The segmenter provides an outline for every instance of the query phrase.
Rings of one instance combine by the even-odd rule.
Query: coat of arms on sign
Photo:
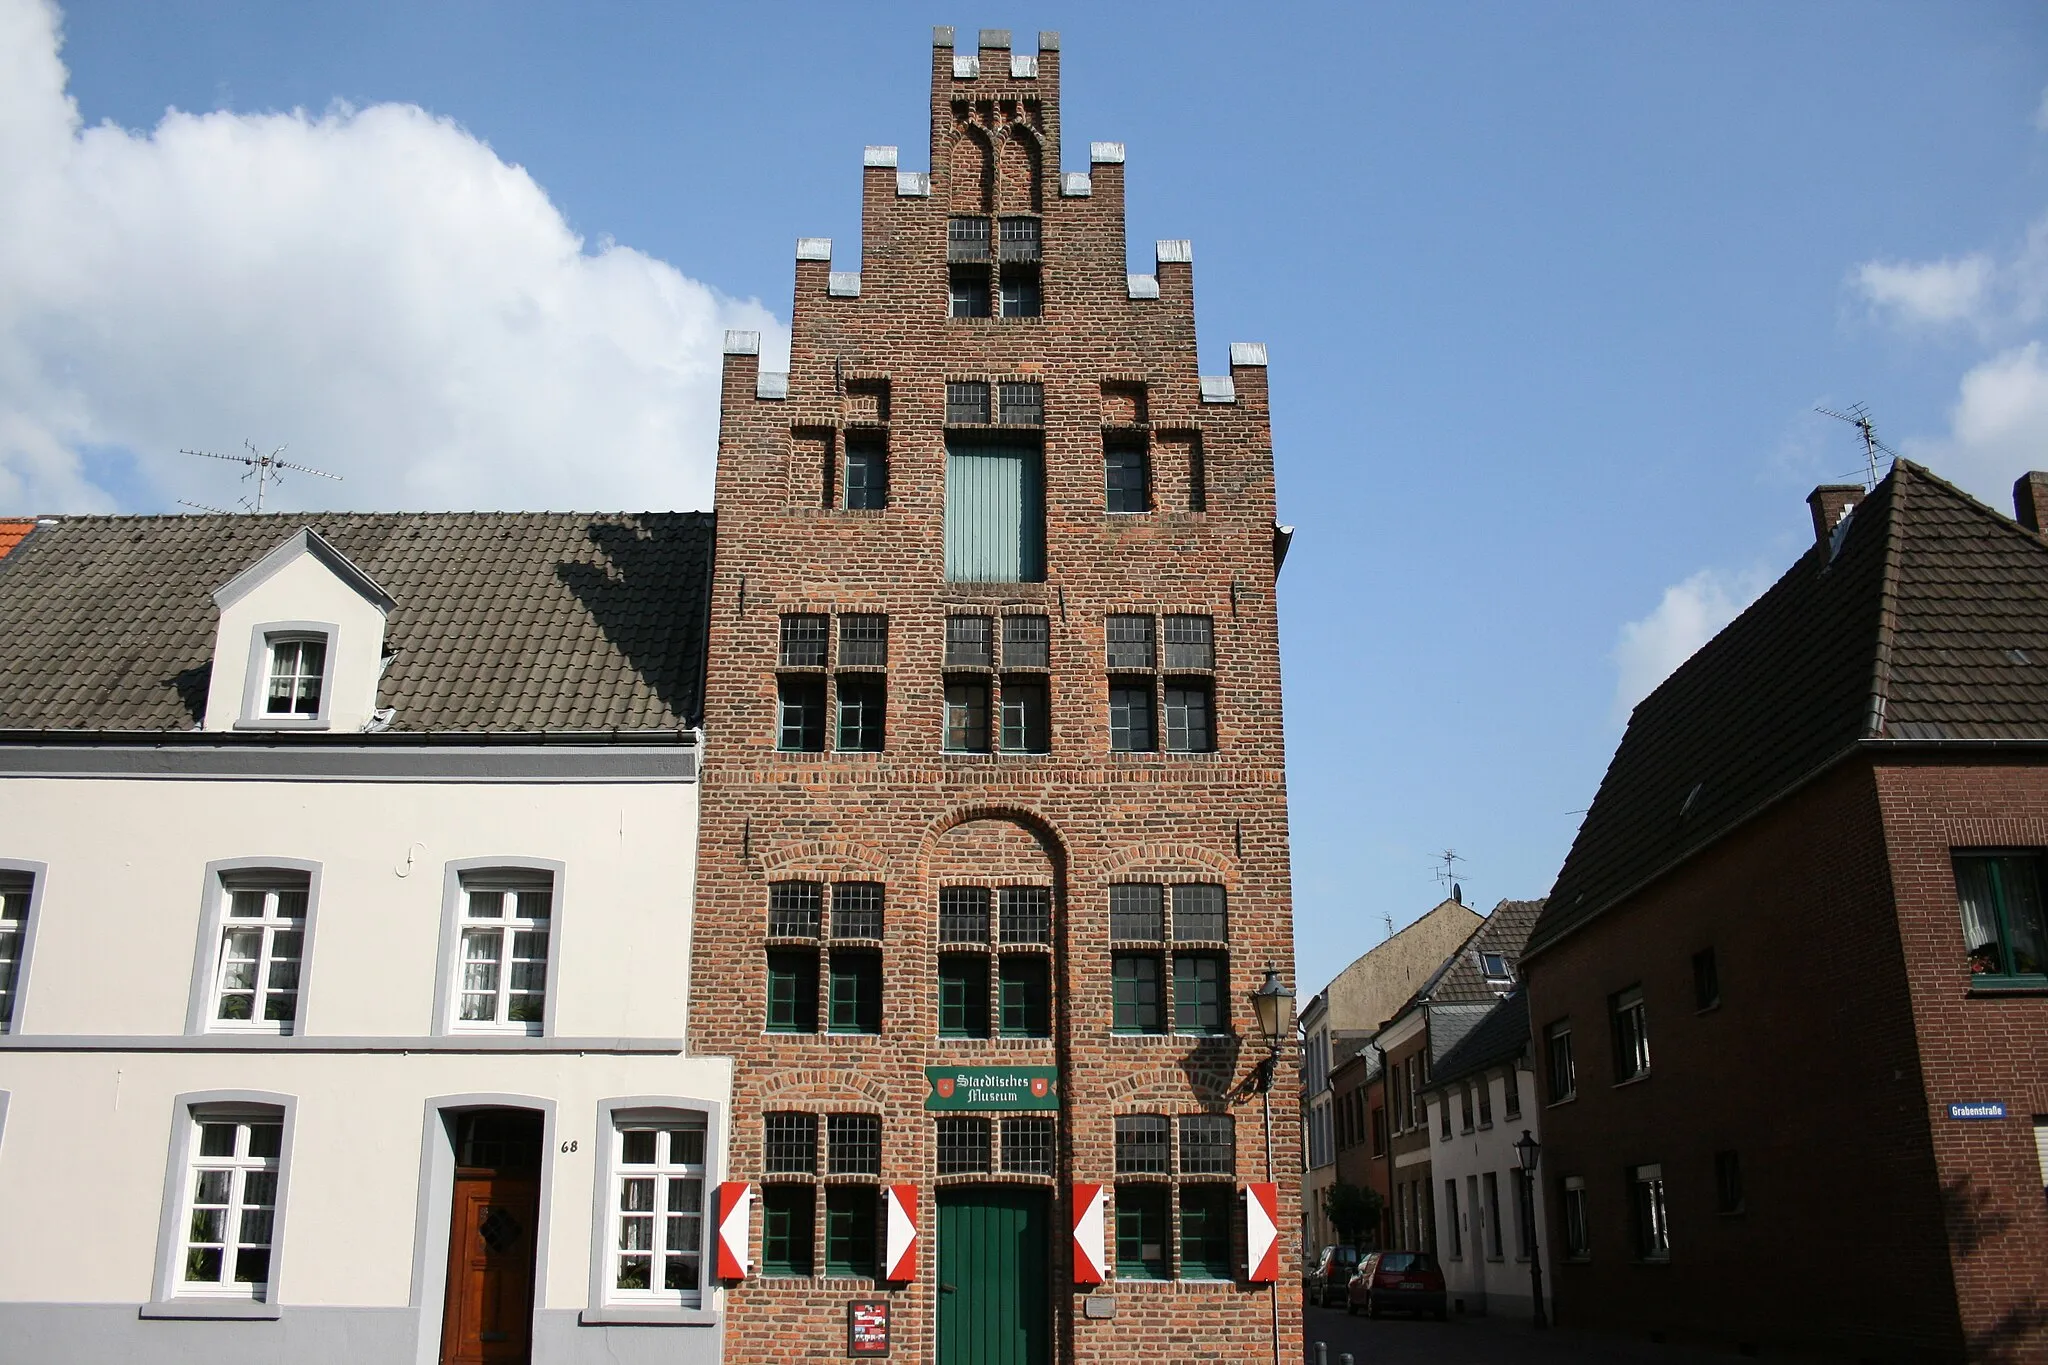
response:
[[[950,1099],[955,1091],[955,1080],[951,1077],[940,1077],[935,1082],[935,1088],[940,1098]]]
[[[1048,1081],[1042,1077],[1032,1079],[1030,1083],[1031,1094],[1036,1098],[1044,1098],[1048,1091]]]

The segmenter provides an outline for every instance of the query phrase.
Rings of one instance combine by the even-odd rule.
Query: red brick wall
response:
[[[2032,1129],[2035,1115],[2048,1115],[2048,997],[1972,994],[1950,851],[1959,848],[2048,848],[2048,765],[2020,760],[1989,766],[1928,762],[1887,764],[1875,774],[1889,846],[1898,917],[1926,1088],[1925,1098],[1964,1336],[1972,1359],[2048,1359],[2048,1209]],[[2008,1116],[2002,1121],[1955,1121],[1947,1116],[1950,1102],[2003,1100]]]
[[[1578,1071],[1577,1099],[1541,1108],[1542,1180],[1554,1242],[1545,1256],[1562,1324],[1832,1350],[1870,1359],[1954,1358],[1960,1338],[1930,1135],[1930,1114],[1888,871],[1877,784],[1867,763],[1850,761],[1623,904],[1526,963],[1543,1104],[1545,1033],[1554,1020],[1571,1018]],[[1645,1264],[1633,1258],[1626,1171],[1660,1162],[1670,1205],[1670,1262]],[[1615,1085],[1607,997],[1639,983],[1646,999],[1652,1068],[1648,1079]],[[1589,1193],[1592,1259],[1560,1262],[1563,1220],[1558,1180],[1582,1175]],[[1746,1191],[1745,1213],[1725,1217],[1715,1209],[1715,1152],[1738,1152]],[[1722,1004],[1697,1012],[1691,955],[1708,946],[1716,951]]]
[[[1061,1173],[1053,1180],[1055,1357],[1064,1361],[1271,1360],[1273,1295],[1243,1283],[1114,1284],[1116,1319],[1086,1320],[1069,1286],[1067,1184],[1113,1181],[1112,1118],[1121,1112],[1228,1112],[1236,1117],[1238,1182],[1267,1178],[1259,1099],[1235,1093],[1263,1054],[1245,998],[1272,965],[1293,982],[1284,767],[1272,555],[1273,483],[1265,369],[1238,367],[1234,405],[1199,402],[1190,265],[1162,264],[1156,301],[1126,297],[1122,164],[1094,166],[1091,198],[1060,197],[1059,53],[1042,52],[1036,79],[1011,79],[1005,52],[984,52],[981,78],[955,81],[949,49],[934,49],[931,196],[899,196],[895,169],[864,171],[860,297],[827,297],[827,263],[798,262],[788,399],[758,400],[755,357],[727,358],[717,487],[718,529],[690,1047],[736,1059],[731,1178],[760,1179],[762,1109],[864,1110],[884,1115],[884,1181],[917,1183],[924,1240],[917,1282],[893,1290],[896,1360],[932,1359],[936,1163],[921,1067],[986,1062],[1059,1065],[1065,1084]],[[1043,584],[949,584],[943,580],[944,382],[1007,377],[1043,382],[1048,574]],[[940,878],[971,874],[986,859],[990,869],[1036,863],[1056,887],[1055,1036],[1050,1042],[937,1040],[935,895]],[[767,882],[789,876],[883,880],[888,888],[883,1031],[879,1037],[766,1037],[762,985]],[[1142,876],[1223,882],[1229,895],[1231,1040],[1111,1035],[1107,886]],[[789,610],[885,612],[889,617],[888,750],[879,754],[774,752],[777,615]],[[941,754],[944,619],[948,608],[1037,611],[1051,617],[1052,753],[1036,757]],[[1113,755],[1108,748],[1104,615],[1121,611],[1210,613],[1215,619],[1216,753]],[[955,167],[981,164],[979,147],[957,157],[961,120],[996,126],[997,205],[1032,202],[1023,144],[1038,141],[1036,199],[1043,212],[1043,317],[1013,320],[949,320],[945,236]],[[728,1290],[727,1355],[737,1362],[842,1356],[845,1301],[878,1293],[872,1282],[751,1279]],[[892,492],[887,511],[844,512],[824,507],[824,456],[852,421],[876,419],[884,384]],[[1154,459],[1155,512],[1113,518],[1102,509],[1104,424],[1129,419],[1134,385],[1142,385]],[[1286,1101],[1272,1108],[1272,1170],[1282,1211],[1298,1207],[1298,1114]],[[1279,1330],[1290,1357],[1300,1336],[1295,1241],[1283,1224]],[[1200,443],[1207,499],[1191,499],[1187,452]],[[1291,1055],[1276,1080],[1282,1098],[1298,1090]]]

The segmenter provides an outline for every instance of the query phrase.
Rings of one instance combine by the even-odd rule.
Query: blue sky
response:
[[[1134,264],[1146,270],[1155,237],[1193,238],[1204,370],[1220,372],[1230,340],[1270,345],[1281,512],[1300,529],[1282,583],[1300,979],[1308,989],[1437,898],[1433,855],[1457,848],[1468,901],[1541,895],[1554,876],[1635,698],[1793,559],[1809,534],[1804,493],[1860,467],[1854,434],[1809,410],[1867,401],[1886,439],[2009,512],[2011,478],[2048,455],[2048,13],[2035,4],[1066,6],[984,13],[810,5],[72,3],[58,69],[36,0],[1,0],[0,167],[22,191],[0,215],[0,509],[170,511],[179,497],[228,506],[238,490],[176,448],[276,444],[350,482],[286,485],[286,506],[701,505],[707,495],[717,331],[787,319],[793,237],[830,234],[852,267],[861,145],[892,142],[923,167],[929,24],[1062,31],[1067,168],[1081,170],[1090,138],[1127,143]]]

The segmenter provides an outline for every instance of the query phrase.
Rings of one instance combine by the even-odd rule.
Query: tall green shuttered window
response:
[[[1045,576],[1042,454],[1035,444],[997,442],[952,437],[948,439],[945,542],[947,581],[1006,582],[1043,581]]]

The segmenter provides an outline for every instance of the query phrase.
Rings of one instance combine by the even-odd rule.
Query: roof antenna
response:
[[[1467,860],[1448,847],[1438,856],[1444,866],[1433,874],[1440,885],[1448,886],[1455,902],[1462,905],[1462,888],[1456,878],[1455,863]]]
[[[255,487],[253,501],[247,497],[240,500],[244,509],[259,514],[263,512],[266,494],[270,485],[281,482],[283,471],[288,470],[309,474],[341,482],[342,476],[279,459],[287,446],[280,446],[266,455],[245,438],[248,455],[225,454],[180,448],[183,454],[243,464],[246,468],[242,478],[245,483],[254,479]],[[193,503],[183,503],[209,511],[220,510]]]
[[[1866,405],[1858,401],[1844,413],[1817,406],[1815,411],[1852,425],[1858,429],[1864,443],[1866,458],[1865,484],[1866,492],[1873,488],[1879,479],[1878,466],[1880,453],[1895,460],[1901,457],[1875,435],[1874,426]]]

